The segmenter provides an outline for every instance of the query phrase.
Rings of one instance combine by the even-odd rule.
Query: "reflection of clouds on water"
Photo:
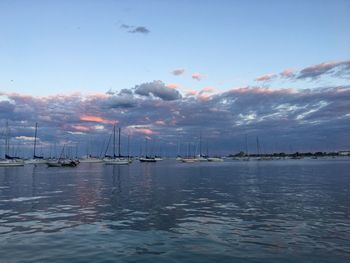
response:
[[[30,236],[39,243],[52,236],[62,246],[57,248],[59,252],[68,244],[77,248],[88,247],[93,254],[98,246],[106,255],[111,252],[106,247],[120,250],[120,255],[130,254],[158,252],[176,250],[180,244],[185,253],[204,253],[211,245],[211,250],[229,257],[232,253],[245,254],[249,251],[257,251],[255,257],[263,252],[271,255],[275,253],[297,252],[309,253],[317,248],[345,255],[350,243],[348,219],[350,215],[348,210],[350,186],[348,180],[348,163],[319,165],[313,161],[302,167],[282,161],[285,165],[270,163],[248,163],[229,162],[214,165],[198,164],[187,166],[170,161],[164,161],[156,164],[143,164],[136,162],[127,166],[105,166],[101,164],[81,164],[75,169],[50,170],[43,166],[28,168],[0,170],[0,240],[5,237],[11,240]],[[164,245],[149,245],[161,239]],[[128,250],[127,244],[134,246],[132,250]]]
[[[2,202],[22,202],[36,200],[45,198],[49,198],[49,196],[35,196],[31,197],[21,197],[4,200],[0,200]]]

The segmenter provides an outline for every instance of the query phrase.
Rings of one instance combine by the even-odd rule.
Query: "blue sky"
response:
[[[0,30],[1,34],[0,51],[0,90],[36,95],[48,95],[78,91],[83,92],[105,92],[110,89],[130,88],[138,84],[155,80],[178,84],[189,89],[199,89],[210,86],[220,89],[226,89],[238,86],[254,85],[254,78],[267,73],[280,72],[287,68],[298,69],[325,61],[342,60],[349,58],[350,50],[350,34],[347,28],[350,24],[350,1],[345,1],[0,1]],[[150,30],[150,34],[131,34],[121,28],[121,24],[145,27]],[[176,68],[184,68],[187,73],[179,78],[169,73]],[[194,71],[202,74],[206,77],[201,81],[192,80],[191,75]],[[274,86],[289,86],[283,82],[273,82]],[[300,87],[308,86],[308,83],[296,83]]]
[[[8,121],[12,131],[12,138],[19,145],[31,148],[35,121],[40,125],[40,144],[47,148],[54,143],[71,144],[93,141],[99,147],[103,146],[114,122],[123,128],[123,135],[132,134],[136,153],[145,138],[163,145],[171,154],[176,151],[177,142],[197,144],[200,131],[206,141],[215,146],[216,153],[225,154],[242,150],[243,139],[246,134],[253,145],[257,135],[266,151],[288,151],[292,149],[303,151],[350,149],[350,143],[350,1],[203,1],[43,1],[31,1],[1,0],[0,8],[0,128]]]

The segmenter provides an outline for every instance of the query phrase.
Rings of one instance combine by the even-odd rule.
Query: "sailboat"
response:
[[[82,163],[99,163],[103,162],[103,160],[97,157],[91,156],[93,155],[87,154],[89,155],[84,156],[78,160]]]
[[[181,157],[182,159],[180,152],[180,142],[178,139],[177,146],[177,154],[175,160],[177,161],[181,161]]]
[[[91,155],[90,150],[89,152],[90,146],[90,140],[89,143],[87,145],[87,154],[79,159],[79,162],[84,163],[100,163],[104,161],[101,158]]]
[[[208,156],[205,156],[205,158],[202,154],[202,133],[200,133],[199,148],[199,156],[198,154],[195,158],[196,160],[194,161],[200,162],[204,162],[208,161],[208,157],[207,159]]]
[[[113,131],[113,156],[111,157],[106,157],[102,160],[104,161],[106,165],[127,165],[131,163],[131,161],[129,157],[127,158],[122,157],[121,154],[120,150],[121,146],[120,141],[121,132],[121,128],[118,129],[118,157],[115,153],[115,126],[114,124]],[[128,143],[129,145],[129,142]]]
[[[17,157],[12,157],[9,152],[10,150],[10,144],[9,131],[8,122],[6,122],[5,139],[5,159],[0,159],[0,167],[8,167],[19,166],[23,166],[24,164],[23,160]]]
[[[256,159],[260,161],[263,160],[273,160],[273,158],[265,155],[263,154],[261,154],[261,148],[259,140],[259,137],[257,136],[257,152],[258,158]]]
[[[245,157],[241,160],[246,161],[250,161],[250,159],[248,151],[248,139],[246,134],[245,137],[245,142],[246,150],[245,155],[247,157]]]
[[[148,156],[147,141],[146,139],[146,144],[145,155],[144,157],[140,157],[139,160],[141,162],[157,162],[157,159],[154,157]]]
[[[188,163],[194,163],[200,160],[198,160],[198,159],[191,156],[191,146],[189,142],[188,144],[188,152],[187,157],[184,157],[180,159],[181,162]]]
[[[161,161],[164,159],[160,156],[162,156],[161,145],[159,145],[159,155],[155,155],[154,158],[156,161]]]
[[[141,162],[157,162],[157,159],[153,157],[145,156],[147,157],[140,157],[139,160]]]
[[[37,156],[36,153],[37,135],[38,123],[36,123],[35,126],[34,142],[33,149],[33,158],[26,160],[25,159],[25,164],[46,164],[47,162],[48,161],[44,159],[43,156]]]
[[[222,162],[224,161],[221,157],[213,156],[215,157],[211,157],[209,156],[208,145],[208,141],[207,144],[207,154],[206,158],[207,156],[206,160],[209,162]]]
[[[58,160],[53,160],[47,161],[48,168],[49,167],[75,167],[80,163],[75,160],[74,160],[67,158],[63,158],[64,151],[65,149],[65,145],[64,145],[61,152],[60,156]]]

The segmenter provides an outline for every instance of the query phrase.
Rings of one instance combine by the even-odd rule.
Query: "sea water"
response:
[[[174,160],[166,160],[155,163],[141,163],[137,161],[125,166],[108,166],[101,163],[90,164],[82,162],[77,168],[49,168],[44,165],[0,168],[0,262],[203,262],[350,262],[350,159],[337,159],[253,161],[248,162],[228,161],[217,163],[179,163]]]

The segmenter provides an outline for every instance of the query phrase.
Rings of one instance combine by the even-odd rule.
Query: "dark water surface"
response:
[[[350,160],[287,160],[283,161],[264,161],[184,164],[173,161],[165,161],[157,163],[143,163],[135,162],[129,166],[108,166],[101,164],[81,164],[76,168],[48,168],[44,165],[13,168],[0,168],[0,262],[117,262],[121,261],[166,262],[350,262]]]

